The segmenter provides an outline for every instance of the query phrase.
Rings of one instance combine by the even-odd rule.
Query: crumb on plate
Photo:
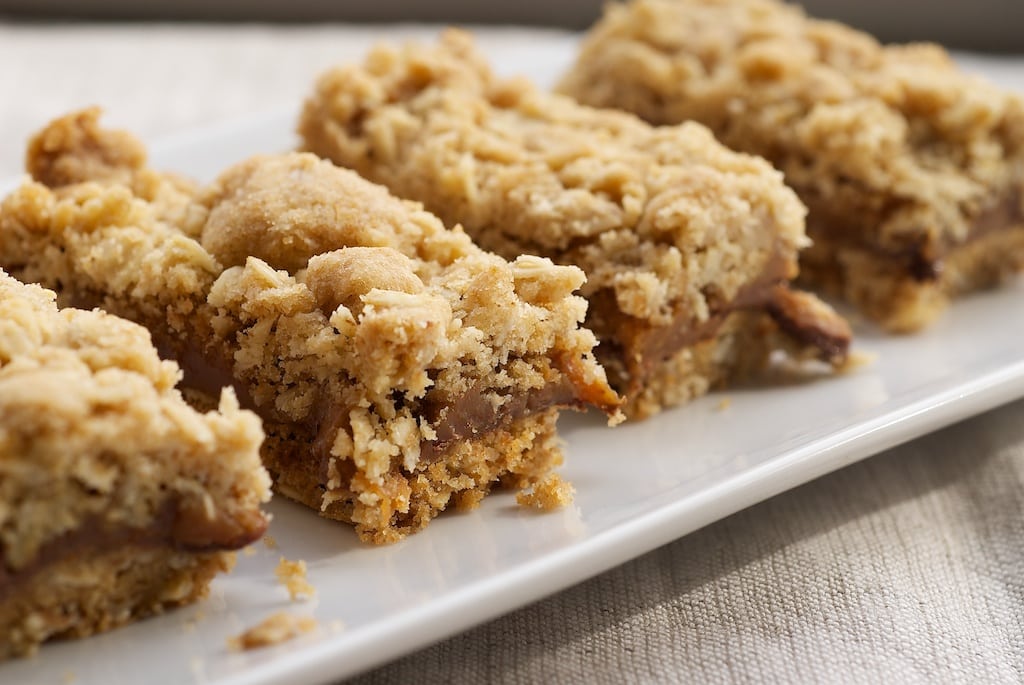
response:
[[[233,651],[249,650],[282,643],[314,630],[317,625],[316,620],[309,616],[296,616],[283,611],[271,615],[252,628],[248,629],[239,635],[228,638],[228,647]]]
[[[874,352],[867,352],[859,350],[854,350],[849,356],[845,364],[840,368],[840,372],[845,373],[850,373],[859,369],[873,364],[878,358],[878,354]]]
[[[310,598],[316,594],[314,586],[307,580],[307,566],[304,560],[294,561],[281,557],[275,571],[277,578],[287,589],[292,600]]]
[[[573,486],[556,474],[550,474],[534,485],[532,489],[520,491],[517,495],[516,500],[519,505],[545,511],[549,511],[563,507],[572,502],[574,491]]]

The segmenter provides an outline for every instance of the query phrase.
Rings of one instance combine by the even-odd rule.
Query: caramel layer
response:
[[[591,298],[591,311],[588,323],[603,341],[597,351],[600,360],[609,368],[609,373],[619,369],[625,378],[618,378],[620,390],[629,396],[641,390],[649,377],[667,360],[683,349],[714,337],[730,313],[742,310],[763,310],[775,320],[781,330],[798,342],[817,349],[819,357],[827,361],[841,359],[848,351],[851,335],[848,327],[835,317],[823,317],[802,298],[787,288],[792,266],[781,254],[768,261],[760,277],[747,285],[730,301],[716,303],[709,317],[697,323],[690,311],[678,310],[670,322],[661,326],[653,326],[621,313],[611,291],[601,291]]]
[[[255,541],[265,533],[269,521],[260,511],[242,512],[238,518],[222,515],[209,518],[201,507],[183,506],[179,500],[168,500],[147,526],[134,526],[109,523],[100,516],[89,517],[81,526],[45,543],[30,563],[16,570],[11,569],[0,553],[0,599],[17,590],[19,585],[47,566],[80,555],[99,554],[122,547],[157,547],[164,546],[195,553],[237,550]]]
[[[499,404],[492,403],[485,395],[489,388],[485,378],[461,396],[449,396],[441,387],[431,390],[422,401],[420,414],[432,424],[437,435],[435,440],[423,440],[420,445],[421,458],[430,461],[440,459],[453,442],[475,438],[551,408],[573,408],[581,410],[588,404],[610,413],[618,407],[619,399],[598,383],[588,383],[583,376],[582,365],[575,360],[558,360],[557,365],[563,377],[540,388],[508,396]],[[215,360],[182,345],[180,341],[157,340],[157,346],[163,355],[176,360],[184,371],[183,385],[216,398],[222,387],[233,386],[242,406],[259,414],[265,421],[283,425],[289,423],[271,407],[257,407],[247,388],[233,377],[224,360]],[[327,476],[326,466],[337,430],[345,426],[350,409],[325,398],[319,404],[320,410],[306,420],[294,423],[293,433],[296,438],[307,437],[310,443],[309,456],[325,483]]]
[[[1019,188],[1004,194],[1001,199],[976,214],[970,223],[970,229],[965,240],[958,242],[928,242],[926,233],[922,233],[920,241],[897,248],[889,248],[866,242],[861,238],[862,232],[834,230],[849,223],[847,217],[835,215],[826,203],[811,197],[803,198],[809,207],[808,232],[812,238],[816,235],[827,236],[828,241],[837,244],[845,244],[869,251],[892,264],[893,269],[905,273],[915,281],[923,283],[939,280],[942,276],[944,261],[952,252],[981,238],[995,232],[1024,224],[1024,205]]]

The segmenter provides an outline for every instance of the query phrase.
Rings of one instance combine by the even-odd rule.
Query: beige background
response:
[[[39,17],[67,16],[101,18],[308,21],[405,21],[513,23],[584,28],[594,21],[608,0],[372,0],[165,0],[0,0],[0,12]],[[930,40],[977,50],[1024,51],[1024,2],[1017,0],[804,0],[797,2],[816,16],[844,21],[871,32],[886,40]]]

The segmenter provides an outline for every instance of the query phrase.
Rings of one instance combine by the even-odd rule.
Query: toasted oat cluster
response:
[[[396,194],[420,201],[446,221],[461,223],[479,244],[508,258],[533,253],[582,268],[588,276],[582,291],[590,303],[587,322],[601,341],[597,353],[615,389],[627,396],[627,413],[640,418],[705,391],[710,385],[760,368],[771,351],[779,348],[841,364],[850,336],[846,324],[815,298],[788,290],[787,283],[796,273],[796,252],[806,245],[803,206],[766,161],[727,150],[700,124],[655,128],[628,114],[580,106],[566,97],[541,92],[525,81],[497,79],[464,33],[449,30],[437,46],[377,47],[362,65],[337,68],[323,74],[306,104],[299,128],[306,148],[387,186]]]
[[[778,167],[809,208],[808,233],[815,244],[801,255],[801,275],[806,281],[842,295],[870,317],[892,331],[913,331],[931,322],[955,294],[998,284],[1024,266],[1024,101],[960,71],[942,48],[932,45],[880,46],[872,37],[837,24],[807,18],[797,7],[770,0],[638,0],[611,6],[586,39],[577,62],[559,89],[586,104],[628,110],[657,125],[695,120],[709,126],[722,141],[735,149],[764,156]]]
[[[100,129],[94,109],[53,121],[30,145],[28,165],[34,179],[7,197],[0,210],[0,262],[20,278],[55,287],[64,303],[98,306],[146,325],[165,354],[179,360],[196,401],[227,384],[262,417],[267,438],[261,453],[278,491],[332,518],[353,522],[362,539],[389,542],[418,529],[449,505],[473,505],[496,482],[527,488],[562,460],[553,428],[559,408],[593,405],[614,415],[619,401],[593,357],[594,334],[580,326],[587,301],[572,294],[584,281],[583,271],[528,255],[510,262],[480,249],[460,229],[450,230],[418,204],[403,201],[352,173],[304,153],[252,158],[229,169],[212,185],[202,188],[147,168],[143,148],[131,136]]]
[[[269,478],[258,459],[262,434],[257,417],[241,409],[230,389],[221,394],[219,410],[200,414],[187,405],[175,388],[181,374],[175,363],[160,360],[146,329],[105,313],[56,308],[54,293],[35,285],[23,285],[0,270],[0,636],[0,658],[29,653],[48,638],[86,636],[205,596],[212,576],[231,567],[235,550],[261,537],[268,523],[258,507],[269,498]]]

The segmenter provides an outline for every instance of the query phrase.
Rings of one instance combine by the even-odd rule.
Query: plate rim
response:
[[[253,672],[234,674],[216,682],[220,685],[274,685],[302,678],[304,682],[327,683],[342,678],[349,678],[439,642],[594,577],[740,511],[850,465],[1024,396],[1024,358],[1017,362],[970,379],[838,431],[822,436],[670,505],[666,505],[609,528],[567,548],[558,549],[449,595],[350,633],[336,635],[265,664]],[[338,668],[326,677],[321,669],[327,666]],[[499,600],[486,606],[481,599]]]

